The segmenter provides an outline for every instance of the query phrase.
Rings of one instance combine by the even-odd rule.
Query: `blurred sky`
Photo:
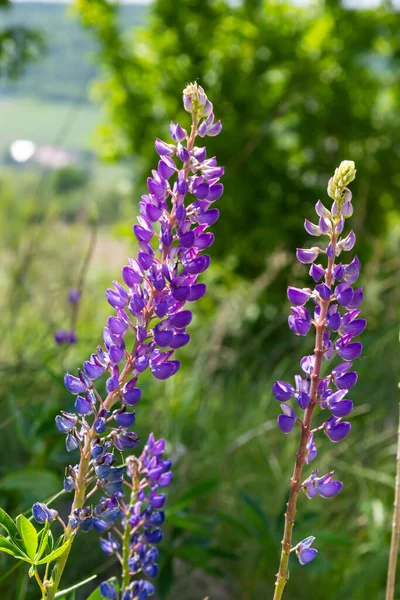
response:
[[[343,0],[343,5],[352,8],[361,8],[359,9],[373,8],[377,6],[382,3],[382,0]],[[48,3],[68,3],[73,0],[12,0],[13,3],[23,3],[30,2],[35,3],[39,2]],[[150,4],[153,0],[120,0],[120,3],[125,4]],[[292,0],[293,3],[301,6],[304,5],[311,4],[316,0]],[[392,0],[394,8],[400,8],[400,0]]]

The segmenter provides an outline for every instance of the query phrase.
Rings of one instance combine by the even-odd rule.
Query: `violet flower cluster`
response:
[[[109,533],[107,538],[100,540],[100,544],[104,552],[108,555],[116,555],[121,564],[123,573],[121,595],[121,600],[145,600],[155,592],[153,584],[142,577],[153,579],[158,573],[158,567],[157,562],[159,553],[155,546],[162,540],[163,535],[161,527],[165,519],[165,513],[161,510],[165,503],[166,497],[164,490],[170,484],[172,476],[171,469],[171,461],[163,458],[165,443],[163,439],[156,441],[151,433],[140,458],[131,456],[126,459],[127,475],[131,483],[129,484],[131,491],[130,500],[126,503],[121,498],[121,509],[123,513],[122,532],[115,528],[119,536]],[[117,590],[112,581],[106,581],[101,585],[100,590],[103,597],[112,600],[118,598]]]
[[[220,179],[225,169],[218,165],[215,157],[207,158],[206,146],[195,146],[196,137],[215,136],[222,130],[221,122],[214,119],[213,106],[200,86],[195,83],[187,86],[183,93],[184,108],[192,117],[191,131],[187,132],[180,124],[170,123],[171,143],[157,139],[154,146],[160,158],[157,167],[147,181],[148,193],[142,196],[139,215],[132,229],[139,246],[138,254],[122,268],[122,283],[115,281],[106,294],[107,301],[116,312],[108,318],[103,334],[103,342],[78,371],[78,375],[67,374],[64,380],[67,390],[76,397],[75,412],[62,412],[56,419],[57,429],[66,436],[66,447],[69,452],[80,451],[80,460],[70,468],[64,482],[64,489],[75,494],[65,538],[69,539],[79,530],[86,532],[92,527],[101,532],[113,525],[124,514],[123,496],[124,466],[116,466],[115,452],[131,451],[139,444],[139,437],[131,429],[135,422],[134,406],[140,401],[142,392],[138,384],[140,375],[148,369],[157,380],[166,380],[178,371],[180,364],[173,353],[191,340],[187,329],[192,319],[192,313],[188,305],[200,299],[206,292],[206,285],[197,280],[210,264],[210,257],[203,252],[214,242],[214,234],[208,230],[218,219],[219,211],[214,205],[224,192]],[[147,481],[154,480],[161,487],[171,480],[171,473],[167,471],[155,476],[161,468],[150,440],[147,446],[147,454],[143,459],[143,469],[147,469]],[[100,489],[104,497],[94,506],[85,506],[87,499]],[[150,544],[159,534],[145,528],[143,534]],[[137,549],[140,568],[146,572],[145,559]],[[162,517],[148,514],[147,524]],[[157,465],[147,464],[151,452]],[[58,563],[58,580],[63,570]],[[157,501],[148,497],[150,505]]]
[[[337,258],[354,247],[355,239],[353,231],[343,236],[345,220],[353,214],[352,195],[347,186],[355,177],[355,167],[353,161],[343,161],[328,184],[328,194],[334,201],[329,210],[319,200],[316,205],[316,212],[319,219],[317,224],[305,221],[305,230],[312,236],[327,236],[328,243],[326,248],[316,246],[309,249],[297,249],[297,259],[304,264],[310,264],[309,273],[315,284],[309,288],[289,287],[287,294],[292,306],[288,321],[290,329],[297,335],[305,336],[314,328],[316,339],[314,354],[301,358],[300,365],[302,373],[295,376],[293,384],[282,381],[274,382],[273,395],[281,404],[282,413],[278,418],[278,425],[285,434],[289,434],[298,423],[301,430],[301,439],[294,472],[288,506],[282,556],[295,550],[302,565],[314,559],[318,551],[310,548],[314,538],[310,537],[291,548],[291,534],[295,511],[298,492],[302,489],[310,499],[318,495],[324,498],[333,497],[342,490],[342,482],[333,480],[333,471],[321,477],[316,469],[302,483],[300,478],[304,464],[308,464],[317,457],[316,435],[322,432],[334,443],[344,440],[351,430],[351,423],[345,419],[352,412],[353,403],[347,394],[357,381],[357,373],[352,368],[352,362],[362,354],[362,344],[357,338],[366,328],[366,320],[360,317],[359,307],[363,297],[362,288],[355,285],[360,273],[360,262],[356,256],[350,261],[335,262]],[[311,417],[316,406],[328,413],[323,423],[315,429],[311,429]],[[287,575],[287,555],[283,559],[284,567],[278,574],[278,579]],[[334,356],[340,357],[340,362],[334,366],[327,366],[323,374],[323,362],[329,365]],[[317,262],[320,257],[327,257],[326,267]],[[290,399],[296,401],[294,406],[289,404]]]

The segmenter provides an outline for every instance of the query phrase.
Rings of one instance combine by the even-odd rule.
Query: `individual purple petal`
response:
[[[133,412],[123,412],[121,413],[117,413],[115,419],[119,426],[125,429],[129,428],[130,427],[134,424],[135,420],[135,413]]]
[[[333,331],[338,331],[340,327],[341,321],[340,313],[336,311],[328,320],[328,325],[332,330]]]
[[[350,287],[347,288],[337,294],[337,300],[339,304],[346,307],[346,306],[350,305],[353,299],[353,294],[354,296],[353,289]]]
[[[209,209],[208,211],[201,213],[198,214],[197,217],[199,224],[206,224],[209,226],[213,225],[218,219],[219,217],[219,210],[215,208],[216,209]]]
[[[75,408],[79,414],[84,415],[90,413],[90,412],[92,408],[92,403],[89,397],[85,396],[86,397],[80,396],[78,395],[74,404]]]
[[[285,382],[281,381],[276,381],[274,384],[272,389],[274,397],[280,402],[284,402],[290,399],[294,394],[294,387],[289,384]]]
[[[306,409],[310,402],[310,397],[307,393],[303,392],[299,394],[296,399],[300,407],[304,410]]]
[[[311,320],[297,318],[292,315],[288,317],[288,323],[290,328],[296,335],[303,336],[307,335],[310,330],[311,326]]]
[[[310,222],[309,220],[305,219],[304,227],[307,232],[308,233],[313,236],[319,236],[321,235],[321,231],[319,227],[316,225]]]
[[[309,272],[310,276],[313,278],[315,282],[317,282],[323,277],[325,273],[325,269],[320,265],[316,265],[315,263],[312,263]]]
[[[172,326],[178,329],[182,329],[189,325],[192,319],[192,312],[189,310],[185,310],[179,312],[174,315],[171,316],[169,320]]]
[[[209,192],[207,196],[207,200],[210,202],[214,202],[222,196],[224,190],[224,186],[220,183],[216,183],[210,187]]]
[[[290,302],[297,306],[301,306],[305,304],[310,297],[310,293],[308,291],[301,289],[289,286],[287,290],[287,295]]]
[[[336,419],[335,418],[333,422],[329,420],[327,425],[326,430],[327,435],[332,442],[338,442],[344,439],[349,434],[351,427],[350,422],[339,422],[338,424]]]
[[[324,498],[330,498],[336,495],[341,491],[343,487],[343,483],[339,481],[330,481],[330,482],[318,485],[318,491],[320,495]]]
[[[204,255],[196,258],[190,261],[185,264],[185,270],[188,274],[195,275],[199,274],[205,271],[209,267],[211,260],[208,255]]]
[[[104,372],[104,368],[102,366],[91,363],[93,362],[85,361],[83,366],[85,374],[91,379],[96,379],[101,376]]]
[[[318,249],[304,249],[298,248],[296,252],[297,259],[302,263],[305,264],[309,264],[313,262],[318,257],[319,251]]]
[[[348,235],[343,241],[342,243],[343,247],[343,249],[347,251],[351,250],[354,246],[356,239],[355,235],[353,231],[351,231]]]
[[[203,297],[206,291],[206,285],[202,283],[198,283],[191,286],[190,287],[190,291],[188,299],[190,302],[196,301]]]
[[[319,199],[315,206],[315,210],[318,216],[324,218],[329,218],[331,215],[330,211],[324,206],[320,200]]]
[[[173,337],[170,343],[170,347],[174,349],[177,349],[182,347],[186,345],[190,340],[190,335],[185,333],[178,333],[173,336]]]
[[[344,328],[345,333],[349,333],[353,336],[357,336],[361,334],[362,334],[366,327],[367,323],[368,322],[364,319],[360,318],[361,319],[356,319],[345,325],[344,324],[343,330]]]
[[[355,309],[359,306],[362,301],[363,297],[363,292],[361,287],[354,292],[354,293],[352,301],[347,307],[349,309]]]
[[[351,361],[357,359],[361,354],[363,348],[361,342],[354,342],[343,346],[339,344],[336,345],[336,349],[339,355],[342,358],[347,361]]]
[[[131,405],[137,404],[140,400],[141,399],[142,391],[140,388],[133,388],[129,389],[125,389],[123,396],[125,403]]]
[[[322,300],[327,301],[331,297],[331,293],[332,293],[330,289],[326,284],[323,283],[318,285],[315,288]]]
[[[346,390],[350,389],[356,384],[358,377],[357,373],[354,371],[352,371],[335,378],[335,383],[338,389],[346,389]]]
[[[80,379],[73,376],[67,373],[64,378],[64,384],[68,391],[72,394],[76,395],[84,391],[85,391],[86,387],[87,387]]]
[[[298,556],[299,561],[301,565],[304,565],[312,561],[316,556],[318,552],[316,549],[310,548],[306,548],[301,551]]]
[[[178,370],[180,366],[180,362],[175,360],[173,361],[167,361],[160,364],[151,366],[151,371],[156,379],[163,380],[167,379],[175,374]]]
[[[125,307],[127,303],[127,299],[120,296],[120,294],[111,289],[107,289],[106,292],[106,298],[109,303],[109,304],[115,308],[121,308],[121,309]]]
[[[283,414],[280,414],[277,419],[278,425],[282,432],[286,434],[290,433],[294,427],[296,422],[294,418],[287,416]]]
[[[142,281],[142,276],[136,272],[130,267],[128,266],[124,266],[122,270],[122,276],[124,281],[128,287],[133,288],[136,284],[140,284]]]
[[[328,405],[331,412],[334,416],[339,418],[347,416],[352,412],[353,406],[353,402],[349,399],[337,401],[332,401],[329,397],[328,401]]]
[[[158,138],[156,138],[155,147],[155,148],[157,152],[160,156],[171,156],[175,153],[176,149],[176,147],[172,144],[168,144],[164,142]]]

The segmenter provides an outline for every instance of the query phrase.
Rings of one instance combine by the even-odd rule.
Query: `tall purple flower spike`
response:
[[[65,539],[70,539],[78,529],[84,532],[93,527],[102,532],[121,516],[121,498],[124,468],[115,467],[115,452],[131,451],[139,442],[138,436],[130,430],[135,421],[134,406],[141,400],[141,390],[137,383],[141,374],[148,369],[157,380],[167,380],[179,370],[180,362],[174,356],[175,351],[187,344],[190,339],[188,328],[192,319],[191,304],[205,295],[206,287],[198,278],[210,266],[210,257],[204,253],[213,243],[215,235],[208,230],[218,219],[219,211],[214,205],[224,192],[220,179],[225,169],[218,165],[215,157],[207,158],[206,146],[196,146],[196,137],[217,136],[222,129],[220,121],[214,121],[213,107],[201,86],[194,83],[187,86],[183,92],[183,106],[191,116],[191,128],[188,133],[180,124],[170,123],[171,143],[157,139],[154,146],[159,156],[157,167],[147,181],[148,192],[141,198],[139,215],[132,229],[139,246],[138,253],[122,268],[122,283],[117,281],[106,292],[106,299],[115,312],[108,319],[103,331],[104,342],[75,375],[66,374],[64,381],[67,390],[75,396],[75,413],[63,412],[56,419],[57,428],[66,436],[67,451],[80,450],[80,460],[76,466],[71,466],[63,484],[66,490],[75,493]],[[100,488],[105,496],[95,508],[84,507],[89,495]],[[66,561],[66,553],[58,562],[57,578],[51,590],[56,590]],[[105,378],[106,394],[102,397],[94,382],[100,378]],[[161,475],[162,481],[170,476],[166,473]],[[95,476],[87,477],[89,471],[93,471]]]
[[[297,259],[304,264],[310,264],[309,273],[313,281],[310,288],[289,287],[287,294],[292,306],[288,321],[290,329],[297,335],[305,337],[313,327],[315,331],[314,354],[301,358],[300,365],[303,374],[295,375],[294,384],[282,381],[274,382],[273,395],[281,404],[282,413],[278,418],[278,426],[287,435],[296,429],[296,422],[300,427],[300,443],[290,487],[290,493],[285,516],[285,526],[280,564],[276,582],[274,600],[280,600],[288,577],[289,553],[295,549],[301,564],[306,564],[315,558],[317,551],[309,547],[315,538],[310,537],[292,548],[292,536],[298,496],[302,488],[310,499],[319,496],[330,499],[342,490],[343,484],[339,481],[332,481],[333,472],[319,478],[317,469],[301,484],[303,468],[317,457],[316,433],[324,432],[331,442],[340,442],[350,433],[351,425],[349,421],[343,420],[352,412],[353,402],[346,396],[357,380],[357,373],[351,370],[352,364],[362,353],[362,345],[357,338],[366,328],[366,320],[360,317],[359,307],[363,297],[362,288],[355,286],[360,270],[360,262],[356,256],[349,262],[335,262],[342,252],[351,250],[355,243],[355,236],[352,231],[343,237],[345,221],[353,212],[351,191],[346,186],[355,179],[356,170],[353,161],[343,161],[336,170],[328,185],[328,195],[334,200],[331,209],[326,208],[319,200],[316,205],[317,223],[305,222],[305,229],[312,236],[328,236],[326,248],[321,245],[306,249],[297,249]],[[316,407],[330,414],[321,427],[312,429],[312,417]],[[331,364],[335,356],[339,357],[340,363],[329,367],[327,375],[321,376],[321,368],[324,360]],[[315,261],[324,257],[326,266]],[[294,406],[289,406],[288,401],[293,401]]]

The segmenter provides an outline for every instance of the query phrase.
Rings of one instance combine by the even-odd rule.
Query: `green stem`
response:
[[[389,557],[389,561],[387,579],[386,596],[386,600],[394,600],[395,594],[395,590],[396,570],[398,557],[400,537],[400,415],[399,415],[398,438],[397,444],[396,471],[395,496],[394,503],[392,526],[392,533]]]

